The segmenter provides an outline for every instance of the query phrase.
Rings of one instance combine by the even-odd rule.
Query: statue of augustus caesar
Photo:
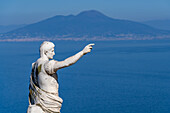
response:
[[[59,97],[58,90],[59,85],[58,84],[58,77],[56,73],[57,71],[58,70],[62,68],[67,67],[75,63],[84,55],[90,52],[91,52],[92,46],[95,44],[90,44],[85,47],[84,49],[73,56],[72,56],[68,58],[63,61],[59,61],[53,60],[53,56],[55,55],[54,49],[55,45],[51,42],[47,41],[45,41],[41,44],[40,49],[40,57],[37,61],[32,64],[32,70],[30,78],[29,93],[29,106],[27,112],[28,113],[60,113],[60,111],[62,104],[63,100]]]

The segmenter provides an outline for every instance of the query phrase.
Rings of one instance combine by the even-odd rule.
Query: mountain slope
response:
[[[7,26],[3,25],[0,25],[0,33],[4,33],[9,32],[16,29],[26,26],[25,24],[21,25],[5,25]]]
[[[170,30],[170,20],[150,20],[152,21],[148,21],[142,22],[145,24],[159,29]]]
[[[7,36],[11,36],[16,37],[14,36],[21,37],[97,37],[95,36],[102,37],[114,37],[118,35],[126,35],[130,34],[137,35],[152,35],[169,34],[169,31],[159,30],[151,27],[147,25],[136,22],[125,20],[114,19],[106,16],[103,14],[99,12],[94,10],[89,10],[91,11],[85,11],[75,16],[74,15],[64,16],[60,15],[41,21],[37,23],[26,26],[5,34]]]

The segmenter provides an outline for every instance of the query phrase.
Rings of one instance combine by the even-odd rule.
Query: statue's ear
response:
[[[47,55],[47,52],[49,51],[45,51],[44,54]]]

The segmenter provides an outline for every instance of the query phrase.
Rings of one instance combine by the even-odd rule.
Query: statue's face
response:
[[[53,59],[54,54],[55,56],[54,48],[50,49],[49,51],[47,51],[46,55],[49,59]]]

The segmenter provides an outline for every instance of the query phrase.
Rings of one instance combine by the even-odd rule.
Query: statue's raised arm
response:
[[[68,58],[63,61],[56,61],[56,63],[54,65],[54,70],[57,70],[62,68],[67,67],[75,63],[84,55],[90,52],[91,52],[92,47],[94,44],[93,42],[92,44],[88,44],[88,45],[84,47],[84,49],[73,56],[72,56]]]

